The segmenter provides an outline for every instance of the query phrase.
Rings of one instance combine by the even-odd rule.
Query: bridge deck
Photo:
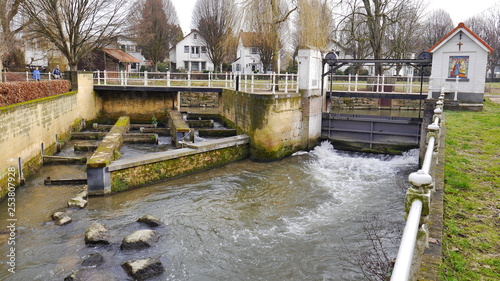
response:
[[[129,86],[117,85],[94,85],[94,89],[100,91],[127,91],[131,92],[138,91],[142,92],[146,91],[151,92],[210,92],[221,93],[224,88],[218,87],[182,87],[152,86],[133,86],[127,85]]]

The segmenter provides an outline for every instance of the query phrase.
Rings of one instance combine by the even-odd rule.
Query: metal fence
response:
[[[35,77],[33,76],[33,72],[27,71],[23,72],[4,72],[0,73],[1,77],[0,82],[6,82],[25,81],[36,81]],[[56,79],[52,73],[50,72],[41,72],[40,75],[40,80],[38,81],[54,80]],[[61,77],[59,78],[63,78],[63,74],[61,71]]]
[[[327,76],[326,87],[329,91],[356,92],[394,93],[416,94],[421,92],[426,94],[432,92],[438,92],[444,89],[444,92],[449,93],[454,93],[454,99],[456,100],[459,87],[459,77],[452,79],[444,77],[424,77],[408,75],[410,76],[389,76],[381,75],[375,76],[353,75],[335,75]]]
[[[253,93],[258,92],[270,92],[274,93],[277,91],[288,93],[289,92],[298,92],[298,77],[294,74],[278,74],[274,73],[268,74],[252,74],[228,73],[194,73],[188,72],[184,73],[164,72],[129,72],[93,71],[94,84],[101,85],[143,86],[150,87],[182,87],[193,88],[191,87],[223,88],[236,89]]]

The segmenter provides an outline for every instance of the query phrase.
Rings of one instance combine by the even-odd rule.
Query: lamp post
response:
[[[334,52],[331,52],[327,53],[324,60],[329,65],[329,69],[327,73],[331,74],[330,75],[330,96],[331,98],[331,93],[333,89],[333,75],[334,67],[337,62],[338,58],[337,54]],[[327,104],[329,104],[325,101],[325,108],[329,113],[329,111],[327,108]]]

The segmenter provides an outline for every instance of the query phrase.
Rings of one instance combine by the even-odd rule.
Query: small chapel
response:
[[[427,51],[433,55],[432,64],[432,73],[430,78],[429,97],[437,98],[442,91],[444,91],[446,99],[457,101],[462,104],[483,104],[485,83],[488,56],[494,51],[490,46],[463,23],[458,23],[460,24]]]

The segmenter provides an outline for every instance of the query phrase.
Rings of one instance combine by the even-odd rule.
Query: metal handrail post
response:
[[[288,93],[288,72],[286,72],[285,75],[285,87],[284,92],[287,93]]]
[[[254,73],[252,73],[251,80],[251,93],[254,93]]]
[[[271,75],[271,79],[272,93],[275,94],[275,84],[276,82],[275,73],[274,71]]]

